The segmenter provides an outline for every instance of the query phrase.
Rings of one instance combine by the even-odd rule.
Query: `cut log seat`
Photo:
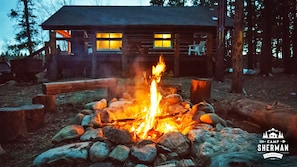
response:
[[[43,127],[45,120],[44,122],[45,114],[45,110],[44,105],[40,104],[27,104],[29,105],[24,105],[19,108],[21,108],[23,109],[25,113],[25,117],[26,121],[27,130],[31,132],[35,131],[40,128]]]
[[[28,134],[27,129],[25,117],[25,111],[20,107],[2,107],[4,108],[0,108],[0,143],[12,141],[17,139],[27,137]]]
[[[54,112],[56,109],[56,96],[54,95],[49,95],[40,94],[36,95],[36,96],[32,98],[32,104],[40,104],[44,105],[45,111],[47,113]]]
[[[15,140],[19,138],[26,138],[28,134],[28,131],[34,131],[40,128],[44,125],[44,115],[45,117],[44,106],[41,104],[28,104],[30,105],[25,105],[17,107],[6,107],[0,108],[0,143],[5,142],[7,142]]]

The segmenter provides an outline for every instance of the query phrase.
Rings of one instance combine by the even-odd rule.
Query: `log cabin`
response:
[[[215,54],[216,49],[217,27],[217,10],[205,6],[185,7],[138,6],[64,6],[41,24],[42,28],[49,31],[49,40],[46,44],[49,48],[46,64],[50,80],[56,79],[70,75],[84,76],[93,78],[104,77],[130,77],[136,75],[141,71],[150,71],[152,66],[156,64],[159,56],[163,55],[166,65],[166,72],[174,74],[174,76],[187,76],[212,77],[213,73],[213,63],[212,58]],[[232,20],[226,18],[226,27],[232,27]]]

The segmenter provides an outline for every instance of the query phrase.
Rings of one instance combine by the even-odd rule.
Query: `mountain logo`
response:
[[[282,159],[284,154],[288,154],[289,152],[289,145],[285,139],[283,132],[280,131],[274,128],[271,128],[271,129],[264,132],[262,136],[262,138],[259,142],[257,146],[257,149],[258,153],[262,153],[264,159],[274,160],[278,160]]]

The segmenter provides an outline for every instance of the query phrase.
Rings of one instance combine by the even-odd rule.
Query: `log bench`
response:
[[[80,91],[89,90],[93,90],[101,88],[106,88],[107,90],[107,99],[110,100],[115,97],[117,84],[117,79],[115,78],[104,78],[100,79],[96,79],[82,80],[70,81],[56,82],[44,83],[42,84],[42,88],[43,94],[40,94],[32,98],[32,103],[35,104],[42,104],[45,106],[46,112],[51,112],[55,111],[56,105],[56,96],[57,94],[73,92]]]

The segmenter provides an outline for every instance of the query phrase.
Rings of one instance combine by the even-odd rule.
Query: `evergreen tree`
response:
[[[165,0],[150,0],[150,4],[153,6],[164,6]]]
[[[37,22],[35,21],[36,17],[33,13],[33,5],[34,7],[32,0],[19,0],[17,4],[21,6],[21,9],[11,9],[11,12],[9,13],[9,17],[13,19],[16,19],[18,23],[17,26],[20,32],[16,33],[15,39],[17,42],[17,44],[9,45],[9,50],[14,50],[18,52],[22,50],[26,50],[31,54],[32,54],[34,49],[38,43],[35,37],[38,33],[37,28],[36,29]]]

